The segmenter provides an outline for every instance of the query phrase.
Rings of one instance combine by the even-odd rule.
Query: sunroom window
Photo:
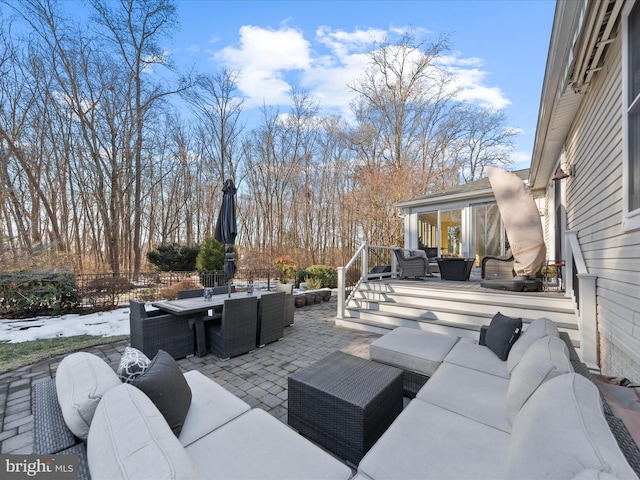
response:
[[[625,94],[624,99],[626,111],[625,146],[625,205],[625,227],[630,228],[640,228],[640,2],[635,2],[634,6],[629,6],[626,12],[626,47],[623,61],[627,71],[625,82]]]

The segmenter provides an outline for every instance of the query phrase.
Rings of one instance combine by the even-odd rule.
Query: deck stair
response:
[[[400,325],[430,331],[477,339],[482,325],[488,325],[496,312],[523,319],[524,326],[539,317],[546,317],[554,321],[561,331],[566,331],[579,350],[579,333],[573,301],[561,293],[549,292],[510,292],[487,289],[480,287],[479,281],[463,282],[452,282],[430,279],[419,281],[388,279],[362,282],[347,304],[344,318],[337,320],[337,325],[376,332],[382,334]]]

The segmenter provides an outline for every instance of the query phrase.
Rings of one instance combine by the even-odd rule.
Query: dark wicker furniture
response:
[[[515,261],[512,253],[504,256],[487,256],[483,257],[481,267],[481,278],[490,280],[493,279],[511,279],[514,277],[515,273],[513,269]]]
[[[286,294],[283,292],[276,292],[268,294],[263,294],[260,299],[258,307],[258,317],[256,345],[260,347],[272,342],[279,340],[284,337],[284,322],[283,318],[285,314],[285,300]]]
[[[194,298],[199,297],[203,297],[204,295],[204,289],[193,289],[191,290],[183,290],[178,292],[178,299]]]
[[[205,327],[207,343],[209,350],[221,358],[225,359],[252,351],[256,347],[258,300],[256,296],[247,296],[224,300],[222,316],[219,322],[207,322]]]
[[[445,280],[460,281],[468,281],[475,259],[455,257],[443,257],[437,259],[438,265],[439,266],[441,279]]]
[[[416,256],[405,256],[403,250],[399,248],[394,248],[394,252],[398,263],[401,278],[415,277],[416,278],[431,276],[428,258],[420,255]]]
[[[337,351],[306,368],[291,375],[288,379],[288,422],[291,427],[322,445],[342,458],[356,465],[403,409],[402,385],[403,381],[402,370],[386,365],[366,360]]]
[[[153,358],[160,349],[164,350],[176,359],[185,357],[194,354],[194,333],[190,326],[188,318],[165,313],[160,311],[147,312],[144,303],[133,300],[130,303],[130,328],[131,346],[141,351],[149,358]]]
[[[294,284],[282,284],[278,283],[280,284],[276,284],[275,291],[278,292],[285,292],[285,309],[283,319],[283,324],[285,327],[294,325],[295,299],[293,292]]]

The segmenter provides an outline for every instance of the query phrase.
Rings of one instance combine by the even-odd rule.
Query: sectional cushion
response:
[[[59,402],[65,422],[70,430],[79,438],[86,441],[96,407],[105,393],[122,383],[112,368],[100,358],[93,354],[85,352],[76,352],[65,357],[58,367],[56,374],[56,389]]]
[[[163,350],[159,350],[146,371],[130,383],[141,390],[149,397],[164,416],[169,426],[178,438],[182,429],[191,403],[192,395],[190,388],[179,366],[170,354]]]
[[[358,466],[358,474],[375,479],[420,479],[429,478],[441,480],[480,479],[505,479],[506,475],[509,434],[478,422],[471,421],[465,417],[441,407],[413,399],[361,461]]]
[[[511,349],[507,358],[507,367],[509,372],[512,372],[515,367],[519,362],[526,351],[536,340],[545,336],[553,336],[558,337],[559,333],[556,324],[547,318],[542,317],[533,321],[528,327],[524,329],[522,333]]]
[[[559,375],[573,372],[573,368],[569,360],[569,354],[565,343],[557,337],[547,336],[535,341],[526,351],[522,359],[512,371],[507,394],[507,405],[509,417],[512,423],[522,407],[536,390],[545,382]]]
[[[522,319],[509,317],[498,312],[494,315],[488,328],[484,340],[485,345],[501,360],[506,361],[510,350],[520,335],[522,328]]]
[[[195,369],[185,373],[184,377],[188,384],[192,393],[192,400],[179,437],[180,443],[186,447],[216,429],[250,410],[250,406],[245,402]]]
[[[87,446],[87,457],[92,479],[158,479],[162,478],[181,479],[196,479],[191,461],[177,438],[169,427],[164,417],[149,398],[141,391],[130,384],[124,383],[106,393],[96,410],[89,434]]]
[[[352,475],[351,469],[268,413],[260,409],[253,409],[220,427],[198,441],[185,448],[192,461],[198,479],[225,479],[299,480],[305,478],[328,479],[350,479]]]
[[[402,369],[418,373],[427,376],[432,376],[443,360],[459,339],[455,336],[424,331],[406,327],[398,327],[374,341],[370,346],[370,358],[375,361],[395,366]]]
[[[444,363],[449,363],[508,379],[510,375],[507,368],[507,362],[501,360],[489,349],[485,346],[480,345],[472,340],[467,338],[461,338],[450,351],[444,359]]]
[[[543,384],[531,397],[514,420],[509,447],[507,478],[514,479],[553,478],[607,478],[597,476],[596,472],[602,472],[620,479],[638,479],[622,454],[604,416],[597,386],[576,372],[556,377]]]

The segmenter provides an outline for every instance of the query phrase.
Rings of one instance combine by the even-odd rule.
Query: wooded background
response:
[[[247,128],[237,73],[226,69],[210,74],[177,70],[161,47],[177,26],[176,4],[168,0],[86,1],[90,14],[86,20],[64,17],[57,2],[45,0],[0,0],[0,259],[4,269],[56,268],[84,272],[138,272],[147,267],[145,253],[162,243],[200,244],[213,234],[225,178],[234,178],[237,188],[239,266],[264,267],[281,255],[289,255],[302,267],[313,264],[344,265],[362,240],[379,245],[403,245],[403,223],[394,205],[399,201],[422,196],[482,177],[485,165],[508,165],[515,129],[508,127],[504,113],[457,100],[456,80],[437,61],[450,49],[447,37],[419,43],[409,33],[396,43],[371,44],[368,68],[344,87],[356,94],[352,106],[353,120],[322,114],[322,105],[309,92],[291,88],[289,108],[264,105],[260,119]]]

